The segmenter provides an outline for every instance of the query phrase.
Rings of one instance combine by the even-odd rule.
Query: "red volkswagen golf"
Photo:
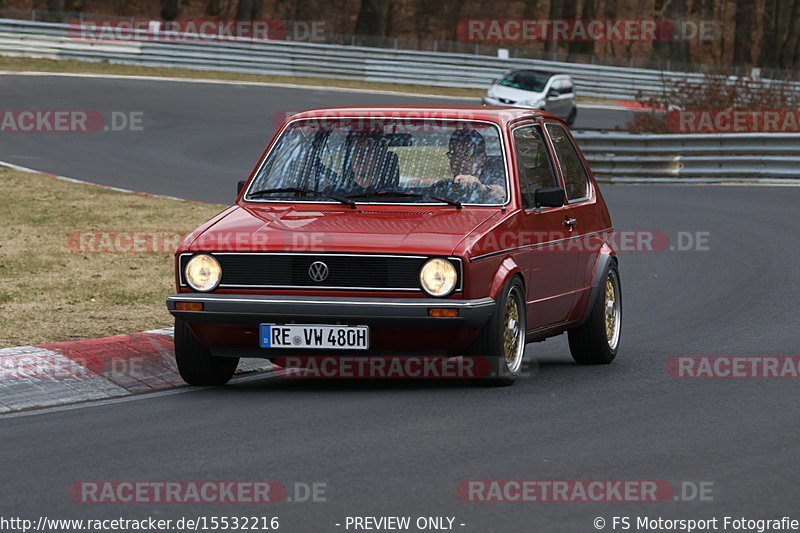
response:
[[[617,354],[621,323],[621,290],[610,217],[594,177],[563,120],[544,112],[513,108],[468,107],[401,107],[320,109],[296,114],[284,122],[246,182],[241,182],[237,202],[190,234],[176,252],[176,293],[167,299],[168,310],[175,316],[175,350],[179,372],[190,385],[224,384],[232,377],[240,357],[266,358],[327,356],[481,358],[491,363],[483,381],[500,385],[511,384],[519,374],[526,344],[568,332],[571,355],[579,364],[609,364]]]

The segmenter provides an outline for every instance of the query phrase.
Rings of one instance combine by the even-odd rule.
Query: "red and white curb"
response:
[[[94,339],[0,349],[0,413],[119,397],[145,392],[172,388],[184,385],[175,365],[172,328]],[[242,360],[236,373],[242,373],[270,370],[273,366],[266,360]]]

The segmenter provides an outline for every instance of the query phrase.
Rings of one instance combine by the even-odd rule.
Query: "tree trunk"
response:
[[[160,0],[160,15],[163,20],[175,20],[179,17],[180,13],[180,0]]]
[[[258,20],[261,18],[262,6],[262,0],[239,0],[235,16],[236,20]]]
[[[356,20],[355,29],[354,33],[358,35],[363,35],[384,37],[386,34],[386,25],[389,9],[389,2],[386,0],[361,0],[360,8]]]
[[[564,9],[564,3],[560,0],[550,0],[549,19],[552,21],[563,18]],[[546,49],[547,53],[556,54],[559,48],[559,43],[553,39],[551,35],[551,40],[547,41]],[[574,4],[574,0],[571,0]]]
[[[796,65],[795,56],[795,50],[798,44],[798,37],[797,32],[800,31],[800,0],[793,0],[791,7],[790,14],[787,19],[785,37],[782,44],[778,58],[778,66],[783,69],[789,69]]]
[[[668,59],[670,63],[670,68],[675,69],[680,69],[682,64],[689,62],[689,49],[688,42],[685,40],[670,39],[666,40],[656,41],[653,45],[653,51],[657,58],[665,64]],[[685,18],[687,13],[686,6],[686,0],[664,0],[656,3],[656,9],[665,20],[673,24],[680,21]]]
[[[569,43],[569,56],[574,59],[576,55],[590,55],[594,53],[594,43],[591,39],[586,41],[577,41]],[[596,2],[592,0],[584,0],[580,19],[594,19],[596,16]]]
[[[777,57],[780,51],[780,39],[778,33],[779,0],[766,0],[763,17],[763,38],[760,56],[759,60],[759,64],[765,67],[774,67],[777,63]]]
[[[733,63],[737,66],[749,66],[753,64],[753,43],[754,20],[753,6],[748,0],[736,0],[735,27],[735,32],[733,56]]]

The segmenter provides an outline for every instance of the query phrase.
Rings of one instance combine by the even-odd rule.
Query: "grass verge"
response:
[[[165,297],[174,291],[173,257],[171,253],[78,253],[70,250],[70,235],[85,231],[172,232],[184,235],[221,210],[223,206],[188,202],[115,191],[91,185],[72,183],[40,175],[0,168],[0,188],[3,192],[3,208],[0,212],[0,225],[4,230],[0,243],[0,348],[98,337],[164,327],[172,325],[172,319],[165,307]]]

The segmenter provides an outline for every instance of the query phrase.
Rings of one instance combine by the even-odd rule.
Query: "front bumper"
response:
[[[507,106],[523,108],[537,110],[543,110],[543,106],[534,106],[522,104],[521,102],[514,103],[512,104],[504,103],[497,99],[489,96],[483,96],[482,99],[482,104],[490,106]]]
[[[171,314],[187,322],[198,323],[256,325],[262,323],[341,324],[355,324],[396,329],[409,328],[481,328],[495,312],[495,300],[489,297],[471,300],[452,300],[429,298],[420,299],[414,298],[314,297],[258,295],[181,293],[167,297],[167,307]],[[429,308],[458,310],[458,317],[430,317]],[[203,311],[185,311],[176,309],[177,302],[197,302],[203,304]]]

